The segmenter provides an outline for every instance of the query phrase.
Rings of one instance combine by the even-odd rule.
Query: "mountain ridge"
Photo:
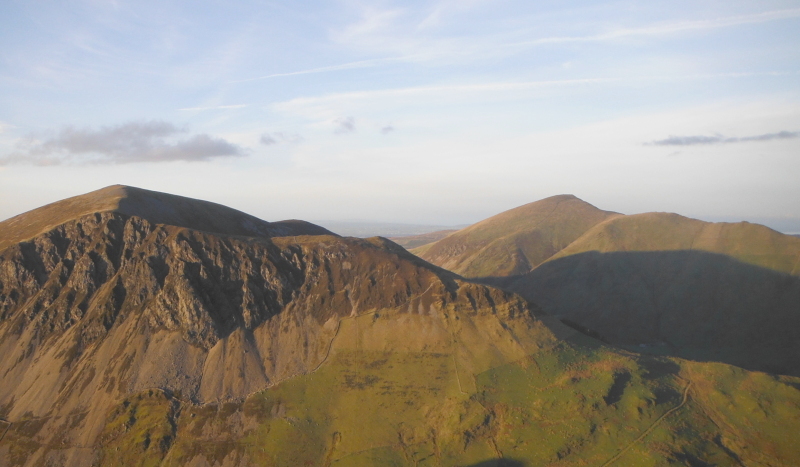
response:
[[[91,214],[110,212],[139,217],[155,224],[164,224],[229,235],[256,236],[323,235],[336,235],[328,230],[305,221],[291,220],[270,223],[245,213],[216,203],[122,185],[112,185],[95,191],[65,199],[29,211],[0,222],[0,248],[31,238],[66,222]]]
[[[691,250],[725,254],[744,262],[795,275],[800,274],[797,268],[797,260],[800,256],[800,241],[766,226],[745,221],[733,223],[727,222],[708,222],[668,212],[650,212],[610,218],[594,226],[573,242],[548,259],[553,260],[582,252]]]

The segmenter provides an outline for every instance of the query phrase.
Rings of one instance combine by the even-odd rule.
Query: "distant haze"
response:
[[[386,223],[362,221],[322,221],[312,221],[313,223],[324,227],[340,235],[366,238],[375,236],[392,237],[399,237],[410,236],[445,230],[453,230],[462,228],[468,225],[452,225],[448,226],[436,225],[409,224],[397,223]]]

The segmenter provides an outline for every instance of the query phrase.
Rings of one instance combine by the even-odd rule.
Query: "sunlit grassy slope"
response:
[[[575,240],[594,225],[618,214],[601,210],[571,195],[559,195],[521,206],[504,212],[449,235],[440,241],[411,250],[415,254],[435,264],[467,277],[507,276],[528,272]]]
[[[502,458],[510,465],[600,466],[733,465],[796,465],[800,460],[800,446],[795,441],[800,428],[800,379],[746,371],[726,365],[641,356],[609,348],[581,334],[556,329],[561,339],[545,339],[540,349],[518,359],[486,369],[480,367],[492,358],[460,348],[419,351],[385,348],[370,339],[385,317],[370,313],[343,321],[328,360],[316,371],[251,395],[244,402],[197,406],[154,390],[129,397],[110,411],[109,422],[102,435],[103,451],[98,461],[105,465],[328,465],[355,466],[390,465],[471,466]],[[23,449],[24,423],[13,427],[0,449],[15,441],[13,449]]]
[[[745,222],[735,223],[710,223],[670,213],[646,213],[642,214],[616,217],[596,225],[587,231],[579,238],[551,257],[551,260],[589,251],[609,252],[634,251],[666,251],[689,250],[723,254],[746,263],[794,275],[800,274],[800,238],[782,234],[762,225]]]

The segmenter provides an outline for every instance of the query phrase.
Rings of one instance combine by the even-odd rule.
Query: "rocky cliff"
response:
[[[275,237],[291,227],[253,222],[259,235],[245,236],[230,224],[202,225],[198,220],[186,222],[186,204],[161,206],[161,213],[176,209],[176,222],[207,228],[203,231],[146,219],[170,220],[135,206],[122,212],[116,208],[82,215],[0,250],[0,416],[10,421],[43,419],[34,439],[47,445],[57,438],[74,447],[94,444],[105,426],[108,408],[128,395],[154,389],[196,403],[235,401],[297,375],[310,373],[326,359],[342,319],[373,312],[425,317],[415,333],[399,340],[388,322],[376,338],[403,347],[433,348],[452,345],[445,323],[447,313],[492,314],[494,321],[516,321],[527,327],[536,325],[532,307],[520,298],[488,287],[461,283],[457,276],[429,265],[388,240],[341,238],[332,235]],[[497,353],[488,360],[503,360],[503,355],[523,356],[524,335],[512,343],[485,344],[477,353]],[[34,211],[4,224],[16,236],[20,225],[40,227],[41,212]],[[211,232],[227,229],[235,234]]]

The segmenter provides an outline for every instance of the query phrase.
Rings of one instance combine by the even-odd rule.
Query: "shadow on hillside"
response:
[[[534,302],[569,326],[605,341],[644,353],[675,356],[702,361],[720,361],[753,370],[800,376],[800,278],[742,262],[725,255],[694,251],[670,251],[666,252],[589,252],[558,259],[544,264],[528,274],[507,278],[483,278],[478,281],[515,292]]]
[[[472,464],[466,467],[524,467],[527,465],[523,462],[518,460],[512,459],[502,458],[504,459],[492,459],[479,462],[480,463]]]

